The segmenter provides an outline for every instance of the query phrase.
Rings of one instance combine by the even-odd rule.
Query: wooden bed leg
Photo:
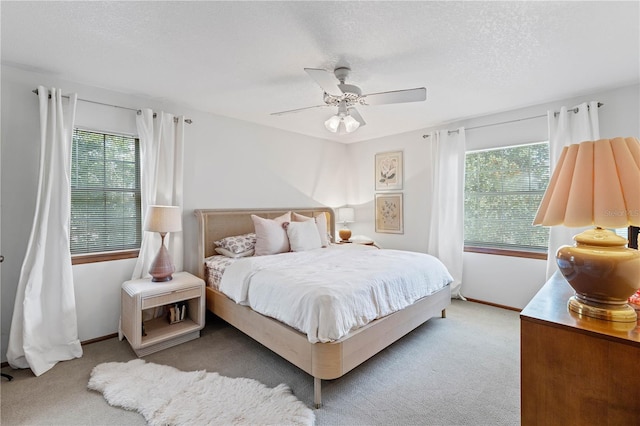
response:
[[[321,397],[321,379],[319,378],[314,377],[314,406],[317,410],[318,409],[322,406]]]
[[[446,318],[446,309],[443,309],[441,313],[441,317],[444,318]]]

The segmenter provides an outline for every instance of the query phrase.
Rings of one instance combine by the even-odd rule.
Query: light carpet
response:
[[[101,392],[110,405],[137,411],[142,414],[150,425],[190,425],[197,424],[220,425],[236,424],[267,425],[314,425],[315,419],[313,411],[295,397],[287,385],[281,384],[272,389],[255,380],[246,378],[231,378],[204,371],[184,372],[169,366],[147,363],[141,359],[135,359],[128,362],[109,362],[100,364],[93,368],[87,388]]]

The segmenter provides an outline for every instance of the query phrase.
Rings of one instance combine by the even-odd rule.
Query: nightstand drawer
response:
[[[180,290],[173,291],[157,295],[142,298],[141,303],[141,309],[146,309],[169,304],[174,302],[177,300],[185,300],[202,296],[202,289],[199,287],[195,287],[190,289]]]

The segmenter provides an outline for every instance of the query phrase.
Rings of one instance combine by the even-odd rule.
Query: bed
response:
[[[337,340],[325,342],[312,342],[306,334],[273,318],[261,314],[246,306],[235,301],[214,287],[206,285],[206,305],[208,310],[312,376],[314,380],[314,407],[321,407],[321,381],[339,378],[434,316],[446,317],[446,308],[450,303],[451,296],[450,285],[445,285],[426,297],[422,297],[403,309],[372,321],[354,330]],[[254,224],[251,218],[252,214],[265,218],[274,219],[290,211],[306,216],[313,217],[321,213],[326,214],[328,234],[335,235],[335,219],[333,210],[329,208],[298,208],[282,210],[271,209],[237,210],[201,209],[195,210],[199,231],[198,245],[199,263],[198,275],[207,281],[205,260],[216,254],[214,241],[227,237],[254,232]]]

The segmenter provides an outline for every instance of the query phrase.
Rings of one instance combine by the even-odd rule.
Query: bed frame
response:
[[[260,314],[245,306],[237,304],[221,292],[207,286],[206,291],[206,301],[207,309],[233,326],[309,374],[314,378],[314,406],[318,409],[321,405],[321,381],[339,378],[434,316],[446,317],[445,309],[450,303],[451,295],[450,286],[420,300],[400,311],[376,320],[361,328],[351,332],[340,340],[328,343],[310,343],[306,335],[278,321]],[[215,254],[213,242],[227,236],[238,235],[255,231],[250,216],[254,214],[267,218],[274,218],[290,211],[312,217],[324,211],[328,216],[328,229],[331,236],[335,235],[335,219],[333,210],[329,208],[299,208],[298,209],[276,210],[272,209],[234,210],[199,209],[195,211],[199,228],[198,251],[200,259],[198,273],[205,281],[204,258]]]

